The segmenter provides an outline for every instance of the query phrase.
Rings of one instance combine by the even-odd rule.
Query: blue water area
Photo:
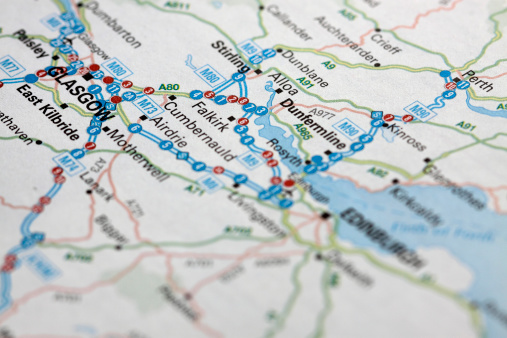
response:
[[[482,114],[494,117],[500,117],[507,118],[507,111],[505,110],[489,110],[482,107],[478,107],[471,104],[470,101],[470,96],[467,90],[467,96],[466,103],[469,108],[473,111]]]
[[[346,180],[337,180],[314,174],[306,180],[315,188],[330,197],[330,210],[337,214],[349,207],[353,207],[378,226],[384,229],[394,238],[404,243],[411,249],[426,248],[445,248],[461,263],[473,271],[474,279],[472,286],[463,296],[480,304],[494,299],[500,309],[507,310],[507,293],[505,289],[507,278],[507,264],[503,264],[503,258],[507,256],[507,216],[500,215],[489,209],[478,211],[470,207],[464,200],[460,199],[447,188],[439,186],[426,187],[416,186],[402,188],[419,203],[441,216],[443,224],[435,229],[422,218],[415,214],[399,201],[394,198],[391,192],[394,188],[390,188],[382,192],[374,193],[358,188],[352,183]],[[358,247],[375,249],[380,253],[387,254],[380,246],[372,242],[364,234],[345,222],[341,222],[338,229],[339,238],[352,242]],[[488,313],[482,312],[489,337],[507,337],[507,329],[498,319],[490,317]],[[478,199],[486,203],[487,197],[481,190],[471,187],[465,187]]]
[[[415,198],[417,202],[430,209],[440,216],[443,221],[441,226],[433,227],[392,196],[392,187],[382,192],[372,193],[357,187],[351,182],[343,179],[336,179],[320,174],[307,176],[306,180],[316,189],[330,198],[329,210],[337,214],[350,207],[354,208],[387,232],[394,238],[404,243],[411,249],[428,248],[445,248],[457,260],[473,272],[474,278],[471,288],[462,294],[469,301],[476,301],[480,304],[493,299],[501,310],[507,310],[507,293],[505,289],[507,278],[507,264],[502,262],[507,255],[507,216],[502,216],[489,209],[478,211],[456,196],[447,188],[439,186],[424,187],[420,186],[403,187],[407,194]],[[282,147],[292,153],[302,155],[292,144],[295,136],[284,137],[285,130],[271,125],[271,118],[267,115],[256,119],[255,124],[264,126],[258,135],[267,140],[277,137]],[[389,255],[380,246],[370,240],[364,234],[345,222],[341,222],[338,228],[338,238],[349,241],[358,247],[375,250],[380,254]],[[481,311],[488,337],[507,337],[507,328],[496,318],[491,317],[487,312]],[[482,190],[472,187],[465,187],[479,200],[486,203],[488,198]],[[468,97],[467,103],[472,110],[492,116],[503,116],[499,113],[488,111],[482,108],[470,106]],[[281,160],[291,171],[300,173],[302,168],[295,167],[288,162]],[[259,146],[268,148],[260,139]],[[284,111],[278,113],[282,121]],[[340,162],[334,168],[339,171]]]
[[[380,128],[381,133],[383,138],[389,143],[393,143],[394,142],[395,134],[389,130],[385,128]]]
[[[295,136],[285,137],[286,129],[274,126],[271,123],[272,118],[269,114],[256,117],[254,124],[264,127],[259,131],[259,135],[265,140],[259,139],[256,144],[260,147],[272,151],[276,154],[277,152],[272,149],[267,143],[270,140],[276,138],[281,146],[292,155],[297,155],[304,160],[304,157],[298,149],[292,146]],[[273,102],[276,97],[274,90],[272,87],[273,82],[271,81],[266,82],[265,90],[271,94],[266,104],[268,108],[279,102]],[[288,160],[281,159],[281,162],[293,172],[299,173],[302,172],[302,166],[298,167],[293,165]],[[283,109],[279,114],[291,114]]]

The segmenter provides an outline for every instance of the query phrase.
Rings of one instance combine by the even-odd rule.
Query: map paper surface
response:
[[[507,69],[507,5],[505,1],[451,0],[404,1],[386,0],[289,1],[271,0],[175,1],[143,0],[0,0],[0,337],[507,337]]]

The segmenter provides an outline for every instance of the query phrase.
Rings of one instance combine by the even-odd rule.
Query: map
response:
[[[0,288],[0,338],[95,337],[99,338],[210,337],[390,337],[507,337],[507,188],[507,8],[505,0],[325,0],[319,1],[233,0],[1,0],[0,5]]]

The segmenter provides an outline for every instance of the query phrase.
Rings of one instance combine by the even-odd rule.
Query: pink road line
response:
[[[319,51],[323,51],[323,50],[335,47],[341,47],[339,48],[349,47],[352,45],[350,44],[335,44],[331,45],[328,45],[323,47],[319,49],[316,50]],[[364,38],[370,34],[374,31],[374,29],[370,29],[369,31],[360,36],[360,42],[356,45],[361,46],[363,46],[365,43]]]
[[[191,290],[192,295],[195,295],[201,289],[206,285],[211,283],[215,281],[222,276],[222,275],[238,266],[248,257],[253,253],[262,249],[265,247],[275,247],[283,245],[288,241],[288,237],[276,242],[266,243],[261,244],[249,249],[234,262],[225,268],[216,273],[211,275],[204,279],[198,282]]]
[[[93,194],[90,194],[91,202],[89,207],[91,211],[88,221],[88,232],[85,236],[74,238],[68,238],[50,239],[46,239],[46,241],[44,242],[51,243],[62,243],[77,242],[86,241],[92,238],[94,226],[93,228],[93,220],[95,212],[94,206],[95,202]]]
[[[190,305],[199,316],[198,321],[193,325],[197,328],[205,333],[211,337],[221,337],[224,335],[202,323],[202,319],[205,315],[205,311],[197,302],[193,296],[189,302]],[[188,293],[186,289],[178,286],[172,277],[173,269],[174,271],[171,261],[173,254],[166,254],[166,266],[167,268],[166,279],[171,288],[177,292],[184,294]]]
[[[283,257],[300,256],[304,254],[306,250],[294,250],[285,252],[277,253],[259,253],[255,254],[256,255],[251,257],[253,258],[261,259],[278,258]]]
[[[201,253],[186,252],[188,253],[180,252],[164,252],[160,254],[169,255],[172,261],[173,258],[180,258],[187,259],[191,258],[200,259],[208,258],[206,259],[228,260],[232,260],[237,259],[245,255],[243,254],[227,254],[200,252]],[[276,257],[279,255],[288,255],[288,256],[297,254],[304,253],[304,251],[292,251],[285,252],[279,253],[268,253],[262,254],[258,253],[250,255],[249,254],[249,258],[265,257]],[[172,270],[172,264],[171,266],[171,272]],[[308,222],[308,220],[303,223]]]
[[[134,217],[131,211],[125,203],[119,199],[117,192],[116,187],[113,180],[111,172],[112,170],[112,166],[115,160],[120,154],[120,152],[113,157],[107,170],[108,178],[110,184],[112,189],[112,193],[114,198],[119,205],[125,210],[129,218],[134,224],[134,232],[135,236],[139,241],[148,243],[152,243],[152,241],[148,239],[142,238],[140,231],[140,224],[138,220]],[[129,143],[131,139],[134,134],[130,134],[127,139],[127,143]],[[158,247],[155,249],[160,252],[164,252]],[[138,124],[141,120],[137,120]],[[126,146],[121,149],[124,150]]]
[[[322,220],[319,220],[316,225],[314,229],[315,243],[319,246],[321,245],[320,234],[320,232],[319,234],[321,228]]]
[[[317,215],[312,218],[308,220],[302,222],[298,225],[294,227],[296,228],[294,229],[299,230],[304,227],[318,220],[319,220],[319,216]]]
[[[470,186],[475,187],[484,191],[492,198],[495,205],[495,210],[497,213],[506,214],[507,211],[503,211],[497,202],[497,198],[491,191],[503,189],[507,189],[507,186],[491,187],[486,187],[470,182],[465,182],[461,183],[454,183],[459,187]],[[371,193],[381,192],[391,187],[393,185],[388,184],[382,188],[372,189],[365,185],[361,185],[358,181],[349,176],[342,175],[327,171],[326,173],[331,176],[340,178],[345,179],[353,183],[356,188],[366,189],[365,190]],[[411,180],[407,182],[401,182],[397,185],[404,186],[442,186],[435,182],[414,182]]]
[[[392,31],[403,28],[408,29],[414,29],[419,24],[419,20],[423,17],[427,16],[432,13],[442,11],[448,11],[453,10],[458,3],[463,0],[456,0],[449,8],[442,6],[435,9],[432,9],[422,14],[417,15],[415,21],[411,26],[401,25],[395,27],[391,29]],[[345,48],[346,47],[350,47],[350,44],[335,44],[331,45],[328,45],[316,50],[319,51],[323,51],[323,50],[335,47]],[[375,30],[371,29],[364,34],[360,36],[360,41],[357,45],[362,47],[365,43],[364,38],[370,34]]]
[[[16,337],[21,338],[79,338],[82,336],[68,335],[64,335],[46,334],[28,334],[26,335],[21,335]]]
[[[79,242],[88,240],[92,237],[94,229],[93,224],[94,208],[95,200],[92,192],[90,195],[91,202],[90,207],[91,213],[89,219],[88,234],[82,237],[74,238],[69,238],[51,239],[47,239],[46,242],[51,243]],[[96,182],[99,183],[102,179],[106,173],[108,169],[104,169],[99,175]],[[127,140],[129,141],[133,134],[131,134]],[[114,156],[110,164],[111,165],[114,160]],[[114,155],[118,156],[119,154]]]
[[[79,7],[77,7],[77,4],[75,0],[71,0],[73,6],[76,13],[79,13]],[[93,38],[94,36],[92,32],[88,32],[91,37]],[[82,17],[79,18],[82,19]]]
[[[342,112],[346,110],[352,112],[369,117],[371,116],[367,113],[347,108],[336,109],[322,105],[318,104],[308,106],[303,104],[295,104],[292,106],[298,106],[308,108],[313,108],[317,107],[327,109],[336,112]],[[281,107],[275,111],[273,111],[273,114],[277,114],[284,109],[287,107],[283,107],[279,105],[281,104],[277,104],[269,108],[273,110],[274,108]]]
[[[477,76],[477,78],[493,79],[496,79],[501,77],[507,75],[507,72],[503,73],[499,75],[491,77],[485,76]]]
[[[288,210],[288,213],[295,216],[306,218],[308,219],[313,218],[318,214],[314,213],[310,215],[309,215],[302,213],[297,212],[290,210]]]
[[[251,80],[255,79],[264,75],[264,73],[260,73],[262,74],[256,74],[252,76],[248,77],[246,77],[247,80]],[[251,74],[254,72],[252,71],[247,74]]]
[[[0,323],[4,322],[10,317],[17,313],[19,307],[32,299],[48,292],[60,291],[61,292],[84,294],[92,292],[99,288],[112,285],[132,271],[142,260],[148,257],[159,256],[159,253],[142,253],[126,268],[108,280],[95,282],[86,287],[80,288],[74,288],[55,285],[47,285],[39,288],[26,294],[13,302],[11,308],[9,309],[0,316]]]
[[[361,185],[358,181],[353,178],[349,176],[337,174],[329,171],[327,171],[327,175],[328,174],[335,177],[342,178],[348,180],[354,184],[358,188],[364,189],[371,193],[381,192],[388,188],[392,186],[392,184],[387,184],[384,188],[372,189],[365,185]],[[455,185],[461,187],[468,186],[472,186],[486,191],[488,190],[492,190],[507,189],[507,186],[491,187],[485,187],[480,185],[476,183],[469,182],[455,183]],[[399,182],[398,185],[409,186],[440,186],[440,184],[433,182],[414,182],[411,180],[407,182]]]
[[[463,0],[457,0],[449,7],[442,6],[434,9],[432,9],[422,14],[417,15],[415,20],[413,24],[411,26],[401,25],[395,27],[390,30],[392,31],[403,28],[408,29],[415,29],[415,27],[419,24],[419,20],[423,17],[427,16],[432,13],[435,13],[441,11],[450,11],[454,9],[458,3],[462,1]]]
[[[330,221],[326,220],[324,222],[326,226],[327,230],[330,236],[331,234],[332,236],[334,229],[333,231],[333,227]]]
[[[6,201],[4,197],[0,196],[0,203],[5,206],[11,209],[18,209],[31,210],[31,207],[25,206],[16,206],[11,204],[7,202]]]
[[[163,106],[169,102],[167,95],[168,94],[164,94],[163,97],[163,102],[159,105],[162,106]]]

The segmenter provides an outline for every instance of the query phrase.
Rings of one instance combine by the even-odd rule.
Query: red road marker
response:
[[[5,264],[4,266],[3,264],[1,271],[4,272],[9,272],[13,270],[13,265],[11,264]]]
[[[79,59],[78,55],[74,54],[69,54],[68,56],[68,60],[72,62],[79,60]]]
[[[67,68],[65,67],[57,67],[52,70],[52,74],[56,74],[59,75],[63,74],[67,72]]]
[[[78,70],[78,71],[80,75],[82,75],[86,74],[90,72],[89,68],[85,67],[83,67]]]
[[[9,254],[5,256],[5,262],[11,263],[16,262],[17,258],[17,256],[13,254]]]
[[[230,103],[234,103],[238,101],[238,97],[234,95],[231,95],[227,97],[227,101]]]
[[[91,64],[89,67],[90,70],[93,71],[98,71],[100,68],[101,67],[97,64]]]
[[[121,85],[124,88],[129,88],[133,86],[133,83],[131,81],[125,80],[127,81],[123,81]]]
[[[453,82],[448,82],[450,83],[446,83],[445,86],[446,89],[451,90],[456,89],[457,85]]]
[[[407,114],[408,115],[404,115],[402,118],[403,121],[406,122],[410,122],[415,118],[411,115]]]
[[[2,88],[4,84],[4,83],[0,81],[0,88]]]
[[[285,180],[283,184],[285,187],[289,188],[294,186],[295,182],[293,180],[289,179],[287,180]]]
[[[110,100],[112,103],[116,104],[121,102],[122,100],[123,99],[119,96],[112,96]]]
[[[266,159],[273,157],[273,152],[272,152],[268,150],[267,150],[262,153],[262,157]]]
[[[85,142],[84,148],[88,150],[92,150],[96,148],[96,144],[93,142],[87,142],[86,144]]]
[[[65,183],[66,180],[64,176],[56,176],[54,180],[56,182],[54,183],[61,184]]]
[[[385,115],[383,119],[388,122],[394,120],[395,116],[394,118],[394,115],[390,114],[386,114],[388,115]]]
[[[45,205],[46,205],[50,204],[51,200],[51,198],[47,196],[42,196],[39,200],[40,204]]]
[[[154,88],[150,87],[147,87],[143,89],[143,93],[149,95],[155,92]]]
[[[249,99],[245,97],[241,97],[240,99],[239,97],[238,104],[243,105],[247,104],[249,101]]]
[[[36,206],[35,204],[32,208],[32,212],[35,213],[39,214],[40,213],[43,211],[43,206],[38,204]]]
[[[47,74],[48,73],[44,70],[38,70],[36,73],[37,77],[42,78],[40,77],[45,77]]]
[[[278,161],[274,159],[270,159],[272,160],[267,161],[267,165],[270,167],[276,167],[278,165]]]
[[[52,170],[53,175],[58,176],[62,174],[63,172],[63,168],[59,167],[54,167]]]
[[[216,94],[212,91],[207,91],[204,93],[204,97],[210,99],[214,97],[215,95]]]
[[[224,168],[220,166],[217,166],[213,168],[213,173],[218,174],[223,174],[225,170]]]
[[[239,118],[237,122],[238,124],[243,126],[248,124],[249,122],[250,121],[246,118]]]
[[[281,183],[282,181],[280,177],[274,176],[276,177],[272,177],[271,179],[271,183],[274,185],[277,185]]]
[[[107,76],[102,79],[103,83],[110,84],[114,82],[114,79],[112,78],[113,77]]]

